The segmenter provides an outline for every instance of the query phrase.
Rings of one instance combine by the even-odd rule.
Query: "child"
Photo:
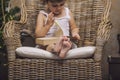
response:
[[[64,58],[66,54],[73,46],[73,44],[67,36],[70,36],[70,31],[71,33],[73,38],[77,40],[81,39],[80,38],[79,33],[78,35],[79,30],[76,26],[75,21],[72,14],[68,8],[64,6],[66,1],[67,0],[44,0],[44,1],[46,4],[46,10],[44,11],[40,11],[39,15],[38,15],[36,27],[35,34],[36,38],[43,37],[53,37],[55,32],[57,29],[56,25],[54,25],[55,21],[57,21],[60,25],[61,30],[62,28],[63,34],[62,36],[61,34],[59,41],[54,44],[53,47],[53,52],[60,53],[58,54],[60,58]]]

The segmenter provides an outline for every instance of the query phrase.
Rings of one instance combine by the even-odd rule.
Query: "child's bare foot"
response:
[[[50,44],[52,45],[48,45],[46,48],[47,51],[52,52],[53,52],[55,44]]]
[[[64,58],[66,54],[70,49],[72,45],[73,44],[69,41],[64,41],[63,44],[62,48],[60,52],[59,57]]]
[[[62,48],[62,44],[64,39],[64,37],[60,37],[59,41],[58,41],[54,47],[54,52],[60,52],[61,48]]]

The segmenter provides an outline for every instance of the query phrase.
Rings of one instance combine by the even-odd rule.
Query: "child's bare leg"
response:
[[[64,58],[66,54],[70,49],[72,45],[73,44],[69,41],[64,41],[63,44],[62,48],[60,52],[59,57]]]
[[[62,44],[64,39],[64,37],[60,37],[59,41],[58,41],[54,47],[54,52],[60,52],[61,48],[62,48]]]

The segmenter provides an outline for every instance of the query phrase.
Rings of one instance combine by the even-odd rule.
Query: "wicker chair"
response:
[[[13,21],[15,20],[10,21],[5,25],[4,30],[4,38],[8,53],[8,61],[9,65],[8,66],[9,75],[9,80],[102,80],[102,73],[101,60],[105,43],[106,43],[110,36],[110,31],[112,27],[109,19],[109,15],[111,4],[111,0],[67,0],[67,2],[66,6],[68,6],[73,13],[76,21],[77,26],[80,28],[80,32],[81,40],[77,43],[79,47],[84,46],[91,45],[96,46],[96,50],[92,58],[80,59],[79,58],[75,59],[65,59],[61,60],[45,59],[39,59],[23,58],[17,57],[16,53],[15,52],[16,48],[22,46],[20,38],[20,30],[24,28],[26,28],[33,32],[31,34],[34,38],[34,32],[37,14],[42,9],[44,9],[43,5],[40,0],[18,0],[21,2],[19,8],[20,6],[21,12],[21,17],[20,21]],[[11,2],[12,0],[10,2],[11,6],[15,4]]]

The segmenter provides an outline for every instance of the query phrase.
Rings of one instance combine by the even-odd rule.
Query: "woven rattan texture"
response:
[[[37,60],[33,59],[29,60],[30,59],[19,60],[19,59],[14,62],[10,64],[13,64],[15,63],[15,66],[13,66],[11,65],[11,70],[13,70],[9,72],[13,72],[14,78],[11,74],[10,79],[13,80],[11,79],[20,80],[95,80],[93,79],[97,80],[101,80],[100,69],[101,71],[100,64],[98,63],[93,63],[95,62],[91,59],[85,59],[79,60],[81,59],[69,60],[47,60],[41,59]],[[97,74],[92,74],[95,73]]]

